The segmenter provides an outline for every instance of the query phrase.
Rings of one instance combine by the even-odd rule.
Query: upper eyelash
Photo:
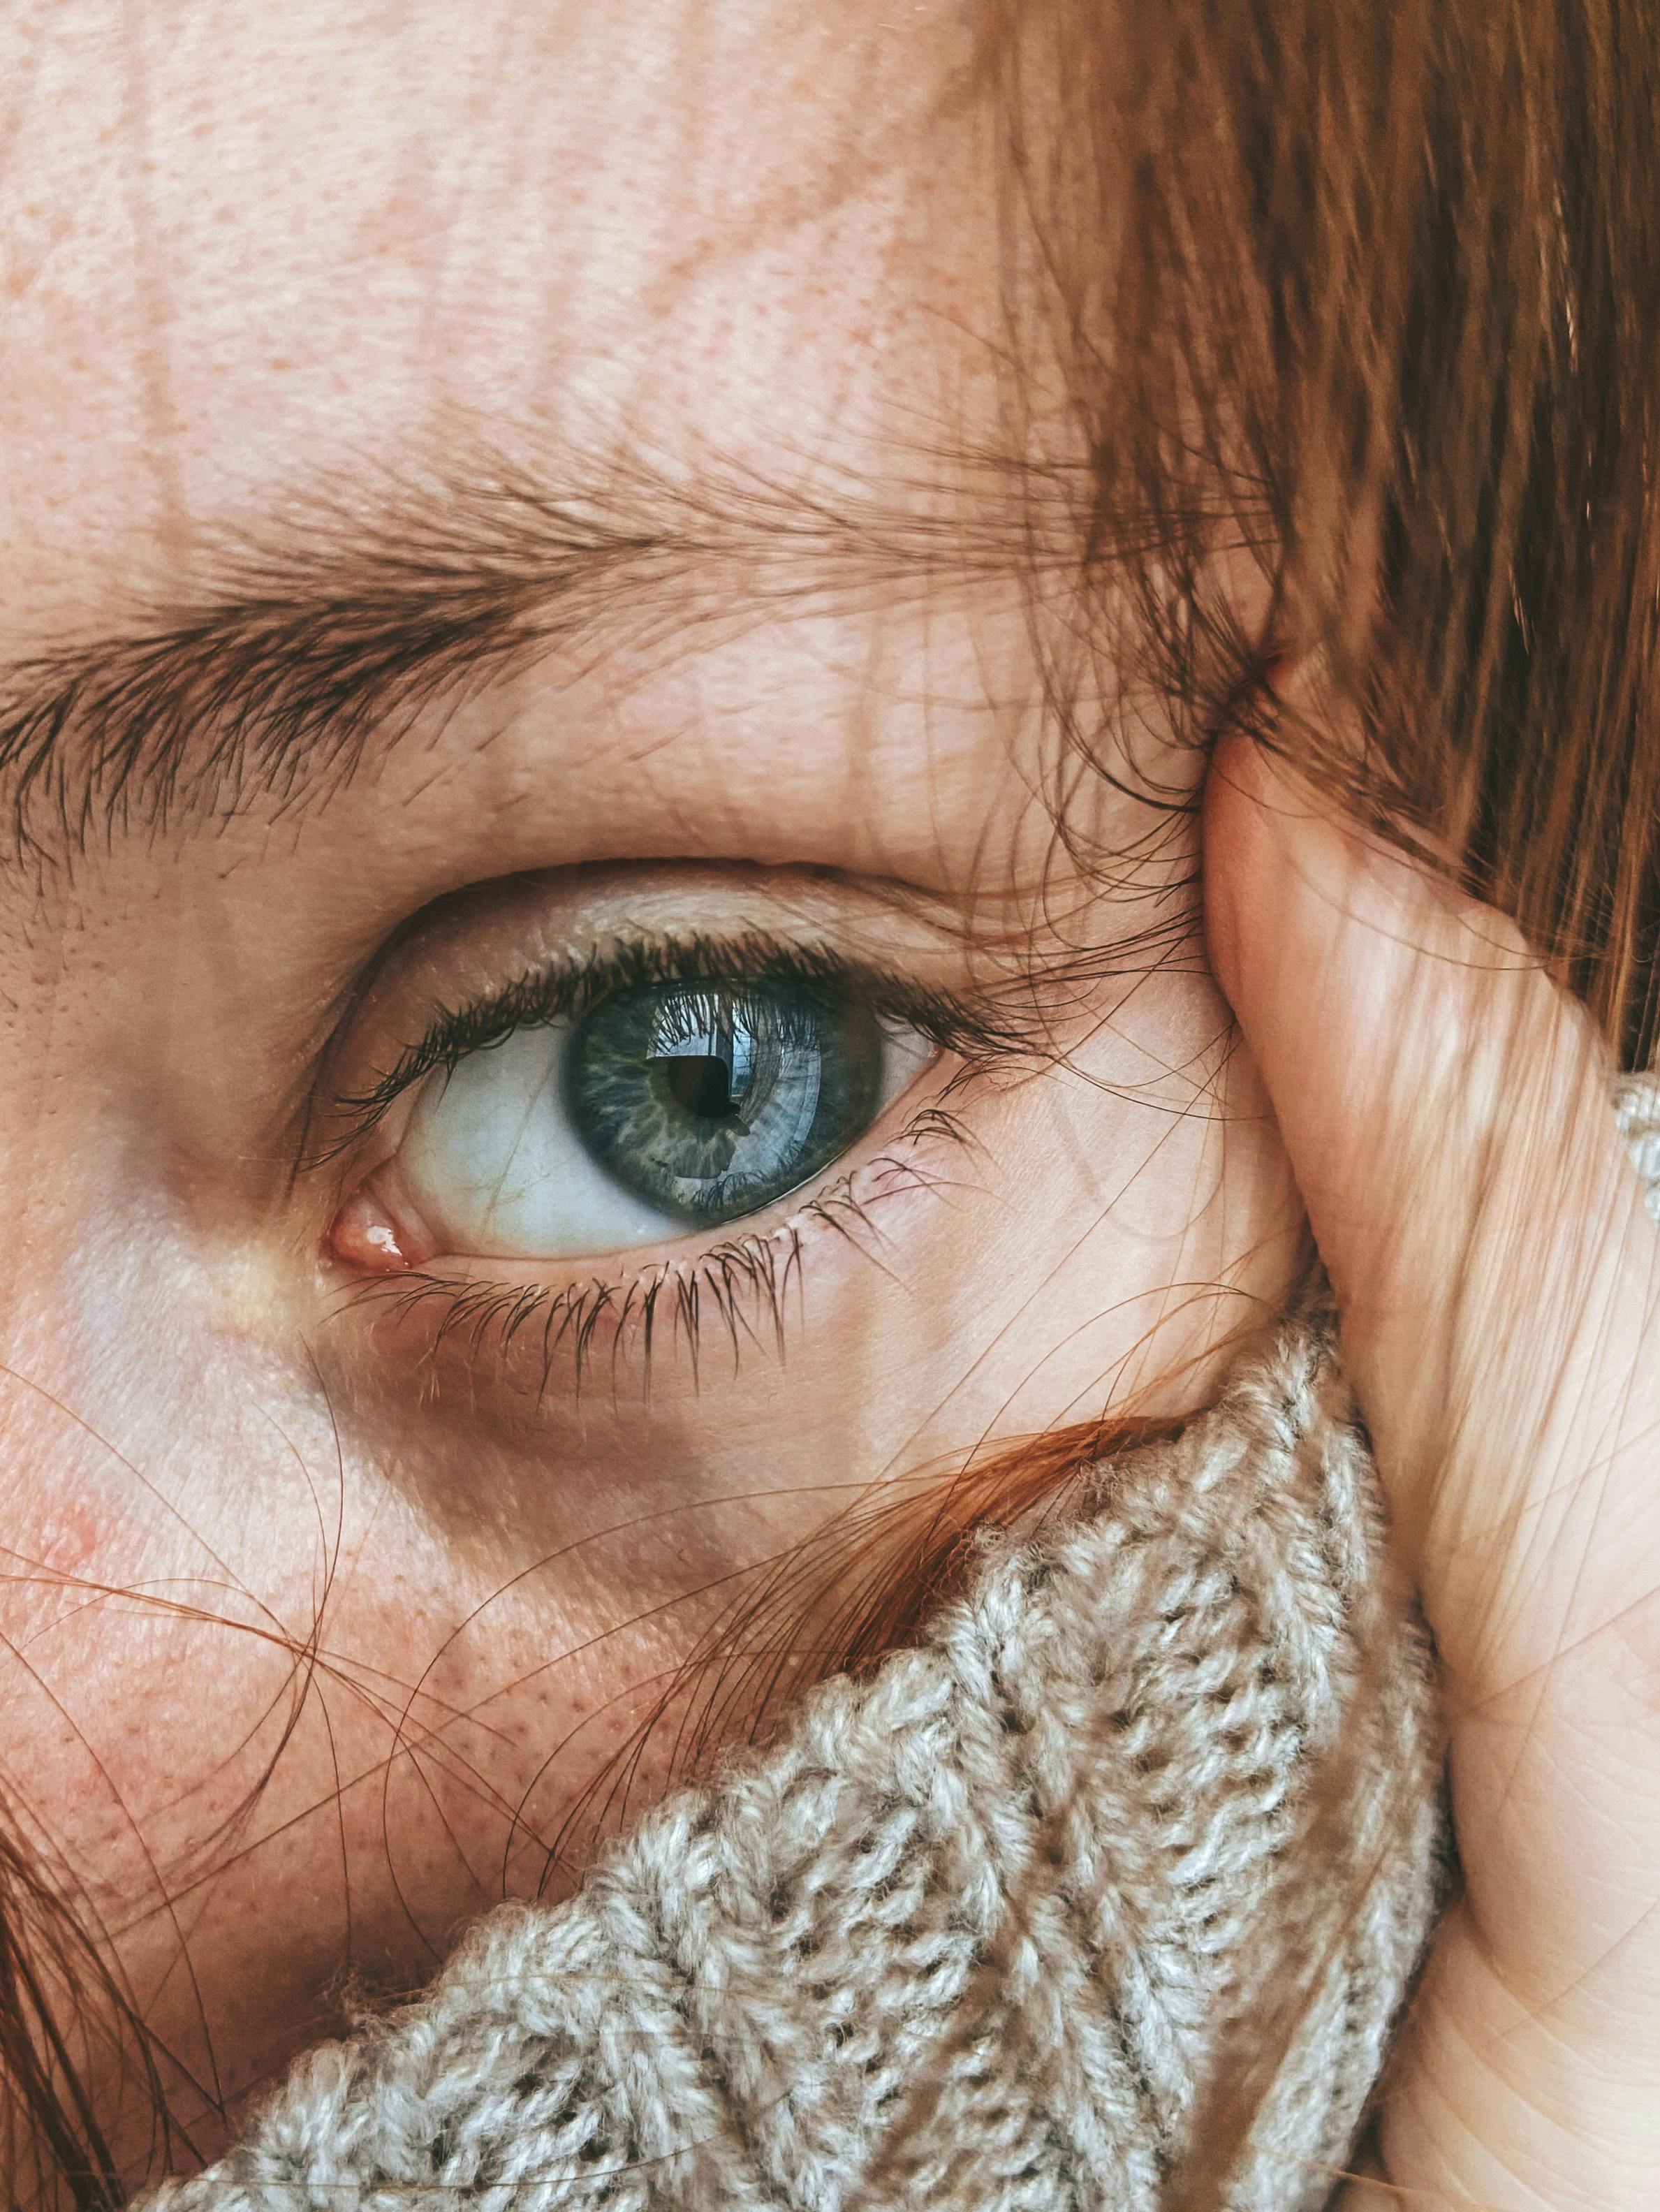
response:
[[[325,1164],[368,1135],[401,1095],[436,1068],[453,1068],[469,1055],[521,1030],[579,1018],[615,992],[666,982],[746,984],[787,983],[806,988],[860,986],[878,1014],[903,1024],[937,1046],[973,1063],[1031,1051],[1031,1044],[982,1000],[922,986],[896,973],[755,932],[733,938],[690,937],[611,940],[580,957],[519,978],[471,1006],[439,1015],[419,1042],[404,1051],[392,1067],[362,1092],[336,1095],[332,1109],[350,1124],[315,1163]]]

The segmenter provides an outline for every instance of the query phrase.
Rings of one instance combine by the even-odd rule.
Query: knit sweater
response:
[[[481,1923],[418,2005],[304,2059],[243,2143],[206,2174],[162,2189],[150,2212],[887,2212],[903,2204],[986,2212],[1151,2212],[1226,2149],[1228,2116],[1248,2091],[1256,2124],[1197,2198],[1256,2212],[1318,2206],[1347,2156],[1432,1922],[1444,1867],[1431,1650],[1416,1613],[1388,1571],[1375,1470],[1322,1320],[1290,1321],[1174,1442],[1138,1448],[1098,1470],[1080,1513],[1025,1543],[988,1547],[965,1594],[942,1609],[918,1647],[804,1697],[776,1744],[662,1805],[599,1860],[576,1897],[556,1908],[504,1908]]]

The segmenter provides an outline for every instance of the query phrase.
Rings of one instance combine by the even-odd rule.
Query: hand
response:
[[[1256,748],[1236,739],[1219,750],[1206,800],[1207,915],[1213,963],[1265,1083],[1339,1304],[1343,1355],[1372,1435],[1394,1520],[1444,1664],[1453,1814],[1465,1887],[1441,1927],[1379,2104],[1372,2164],[1338,2198],[1342,2212],[1476,2205],[1507,2212],[1653,2212],[1660,2203],[1660,1242],[1612,1118],[1610,1060],[1586,1014],[1543,975],[1510,924],[1359,839]]]

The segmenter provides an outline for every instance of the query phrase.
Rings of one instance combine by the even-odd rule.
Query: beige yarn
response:
[[[1147,2212],[1240,2069],[1263,2063],[1268,2095],[1225,2200],[1240,2212],[1287,2212],[1323,2203],[1349,2148],[1431,1923],[1444,1869],[1432,1662],[1425,1632],[1386,1574],[1379,1502],[1370,1455],[1321,1325],[1294,1320],[1174,1443],[1135,1451],[1103,1470],[1085,1518],[988,1556],[966,1597],[943,1610],[921,1648],[805,1698],[779,1746],[654,1811],[559,1909],[504,1909],[482,1923],[423,2001],[397,2020],[306,2057],[246,2142],[211,2171],[148,2199],[157,2212],[398,2212],[477,2204],[484,2212],[886,2212],[903,2204],[986,2212]],[[1340,1822],[1310,1829],[1311,1786],[1340,1753],[1351,1782]],[[1305,1990],[1311,2002],[1288,2052],[1273,2040]]]

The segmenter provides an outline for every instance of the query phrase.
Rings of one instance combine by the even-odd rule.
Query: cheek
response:
[[[372,1989],[401,1993],[426,1978],[462,1923],[505,1893],[530,1894],[562,1876],[550,1857],[573,1802],[612,1757],[682,1647],[658,1624],[624,1547],[591,1547],[516,1579],[411,1510],[387,1468],[336,1454],[311,1405],[220,1360],[216,1382],[240,1405],[237,1420],[191,1419],[188,1402],[127,1393],[122,1449],[113,1453],[39,1393],[0,1392],[0,1459],[12,1556],[0,1596],[0,1763],[9,1820],[25,1838],[52,1838],[52,1871],[112,1936],[112,1960],[170,2061],[176,2116],[210,2150],[219,2123],[198,2085],[217,2080],[233,2104],[306,2043],[339,2027],[335,1996],[347,1970]]]
[[[57,1468],[33,1476],[8,1438],[0,1434],[0,1446],[15,1474],[8,1492],[7,1524],[13,1572],[39,1578],[43,1589],[96,1588],[106,1579],[110,1559],[112,1530],[107,1506],[64,1482]]]

